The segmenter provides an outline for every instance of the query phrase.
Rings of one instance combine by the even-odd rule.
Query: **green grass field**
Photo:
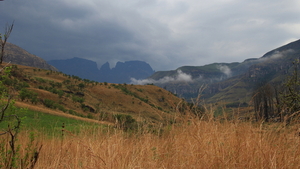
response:
[[[22,120],[21,125],[21,130],[37,131],[39,133],[43,133],[47,135],[53,136],[57,136],[61,135],[62,130],[62,126],[64,125],[64,129],[71,132],[75,134],[79,133],[79,132],[84,129],[91,128],[106,127],[103,125],[101,125],[74,119],[68,118],[40,112],[29,110],[23,110],[18,108],[14,111],[15,110],[10,110],[8,114],[15,114]],[[11,118],[10,119],[6,119],[5,122],[4,122],[0,124],[0,128],[1,130],[7,128],[8,124],[13,122],[11,121],[16,121]]]

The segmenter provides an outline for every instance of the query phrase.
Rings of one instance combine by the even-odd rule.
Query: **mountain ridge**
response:
[[[29,52],[14,44],[10,43],[6,43],[5,48],[4,62],[11,62],[12,64],[16,64],[33,67],[50,70],[54,71],[58,71],[58,69],[57,69],[51,65],[50,65],[43,59],[30,53]]]
[[[54,66],[59,70],[64,73],[81,77],[81,78],[88,79],[100,82],[117,83],[131,83],[131,78],[140,79],[144,79],[148,77],[154,73],[154,72],[150,65],[144,61],[140,61],[134,60],[132,61],[118,62],[114,68],[110,68],[109,62],[104,63],[99,70],[96,62],[82,58],[78,58],[74,57],[76,58],[61,60],[52,60],[47,62]]]
[[[191,75],[192,79],[188,82],[173,82],[161,84],[159,83],[154,83],[154,84],[172,91],[188,100],[198,96],[198,89],[205,84],[207,85],[207,89],[201,93],[203,98],[208,100],[210,102],[226,101],[231,102],[236,102],[240,101],[247,102],[251,99],[251,95],[254,88],[258,83],[266,82],[279,83],[287,76],[292,63],[295,59],[300,57],[300,39],[272,50],[266,53],[261,58],[251,58],[247,59],[242,62],[224,63],[214,63],[202,66],[186,66],[180,67],[175,70],[167,71],[159,71],[152,75],[149,79],[153,79],[157,82],[162,78],[166,78],[166,76],[174,77],[178,76],[176,70],[180,70],[187,75]]]

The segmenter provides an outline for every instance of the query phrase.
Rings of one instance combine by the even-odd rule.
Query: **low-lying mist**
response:
[[[149,84],[160,84],[176,82],[192,82],[193,80],[191,75],[185,73],[180,70],[178,70],[176,75],[172,77],[173,76],[166,76],[158,80],[150,79],[144,79],[140,80],[133,78],[131,78],[131,83],[134,84],[142,85]]]

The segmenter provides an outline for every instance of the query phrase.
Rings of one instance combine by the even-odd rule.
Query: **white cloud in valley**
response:
[[[131,78],[131,83],[134,84],[142,85],[149,84],[160,84],[169,83],[186,82],[192,82],[193,80],[191,75],[185,73],[180,70],[177,70],[177,72],[175,76],[164,76],[163,78],[156,80],[150,78],[146,79],[139,80],[134,78]]]

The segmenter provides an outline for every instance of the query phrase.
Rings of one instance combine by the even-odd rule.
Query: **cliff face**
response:
[[[72,58],[74,59],[60,60],[54,60],[47,62],[58,68],[62,72],[66,74],[75,75],[85,79],[88,79],[100,82],[117,83],[131,83],[131,78],[140,79],[144,79],[152,75],[154,72],[149,64],[145,62],[141,61],[134,61],[118,62],[115,67],[111,69],[108,62],[102,65],[100,69],[97,68],[97,63],[86,59],[78,58]]]
[[[44,60],[43,59],[32,54],[31,54],[25,50],[13,44],[9,43],[7,43],[5,47],[4,63],[5,62],[10,62],[14,64],[16,64],[33,67],[50,70],[56,71],[58,70],[54,67],[50,65]]]
[[[77,76],[83,79],[87,79],[96,81],[100,80],[98,76],[100,72],[97,67],[97,63],[92,61],[80,58],[76,58],[75,56],[75,58],[63,60],[54,60],[48,61],[48,63],[54,66],[60,71],[66,74],[73,75]]]
[[[104,81],[112,83],[129,83],[131,82],[131,78],[140,79],[145,79],[153,74],[154,72],[150,65],[148,63],[141,61],[128,61],[124,62],[117,62],[116,66],[114,68],[110,69],[108,63],[105,63],[100,69],[101,77],[101,81]]]

